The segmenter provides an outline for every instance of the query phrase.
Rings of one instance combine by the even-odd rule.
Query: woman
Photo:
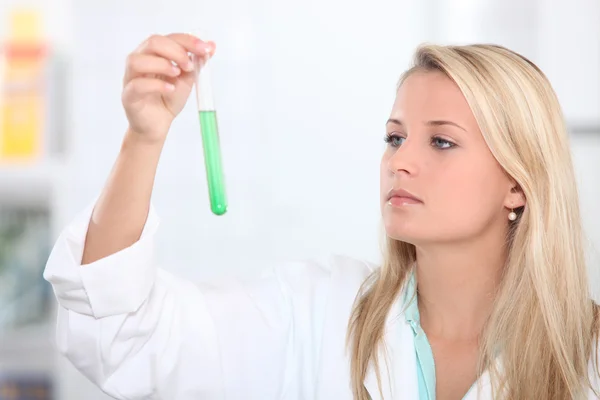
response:
[[[386,145],[381,164],[381,207],[387,241],[385,259],[381,267],[345,257],[294,263],[273,270],[254,282],[236,282],[220,287],[206,287],[186,282],[155,265],[152,242],[159,222],[150,201],[158,159],[172,120],[184,107],[193,83],[188,51],[205,57],[215,46],[185,34],[151,37],[129,56],[124,82],[123,101],[129,124],[120,153],[101,196],[64,231],[55,245],[44,275],[53,286],[59,303],[57,338],[59,350],[83,373],[113,398],[125,399],[555,399],[597,398],[599,386],[596,355],[598,311],[589,294],[583,250],[578,200],[566,129],[557,99],[547,79],[532,62],[500,46],[420,46],[413,67],[402,76],[386,128]]]

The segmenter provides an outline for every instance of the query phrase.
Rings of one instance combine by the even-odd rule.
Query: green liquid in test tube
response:
[[[195,83],[199,117],[208,189],[211,211],[216,215],[222,215],[226,213],[228,204],[226,194],[224,173],[222,163],[221,151],[217,118],[217,114],[214,105],[210,74],[210,63],[211,55],[208,55],[204,58],[195,57],[196,82]]]

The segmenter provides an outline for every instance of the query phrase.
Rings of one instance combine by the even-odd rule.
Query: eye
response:
[[[437,137],[437,136],[432,138],[431,142],[432,146],[436,148],[437,149],[443,150],[451,148],[456,146],[455,144],[451,142],[440,137]]]
[[[392,147],[397,147],[401,146],[401,145],[405,139],[405,138],[396,134],[387,134],[384,138],[385,142]]]

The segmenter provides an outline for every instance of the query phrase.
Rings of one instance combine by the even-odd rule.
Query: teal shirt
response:
[[[425,333],[421,327],[420,322],[420,317],[416,294],[416,287],[415,276],[413,272],[410,277],[404,296],[405,314],[405,319],[411,327],[413,332],[417,364],[417,368],[419,395],[419,400],[435,400],[436,379],[435,372],[435,365],[432,350]]]
[[[413,272],[408,282],[407,288],[404,294],[405,316],[406,321],[411,326],[413,333],[417,364],[417,370],[419,394],[419,400],[435,400],[436,396],[436,386],[435,363],[431,347],[425,333],[421,327],[420,322],[420,317],[417,300],[415,276]]]

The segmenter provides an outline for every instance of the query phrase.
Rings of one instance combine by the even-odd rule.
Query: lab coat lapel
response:
[[[381,392],[380,394],[375,367],[370,363],[364,382],[365,387],[373,400],[415,400],[419,399],[415,351],[413,334],[409,325],[405,320],[400,296],[394,303],[387,318],[383,341],[378,350],[379,367],[381,382]]]
[[[375,369],[371,363],[368,369],[364,384],[372,400],[419,400],[419,392],[413,334],[410,327],[404,320],[404,314],[399,314],[401,316],[389,319],[384,344],[379,348],[378,355],[380,361],[381,393],[380,393]],[[494,400],[489,372],[486,370],[472,388],[462,400]]]
[[[491,382],[489,372],[485,371],[471,389],[465,396],[462,400],[493,400]]]
[[[419,392],[417,370],[417,363],[414,344],[414,337],[412,329],[406,320],[404,312],[404,297],[406,288],[405,286],[394,303],[387,318],[383,341],[378,350],[378,354],[381,385],[381,392],[380,392],[375,369],[372,363],[370,364],[365,377],[364,385],[373,400],[419,400]],[[493,400],[493,394],[490,376],[487,369],[462,400]],[[499,363],[498,368],[502,367]]]

